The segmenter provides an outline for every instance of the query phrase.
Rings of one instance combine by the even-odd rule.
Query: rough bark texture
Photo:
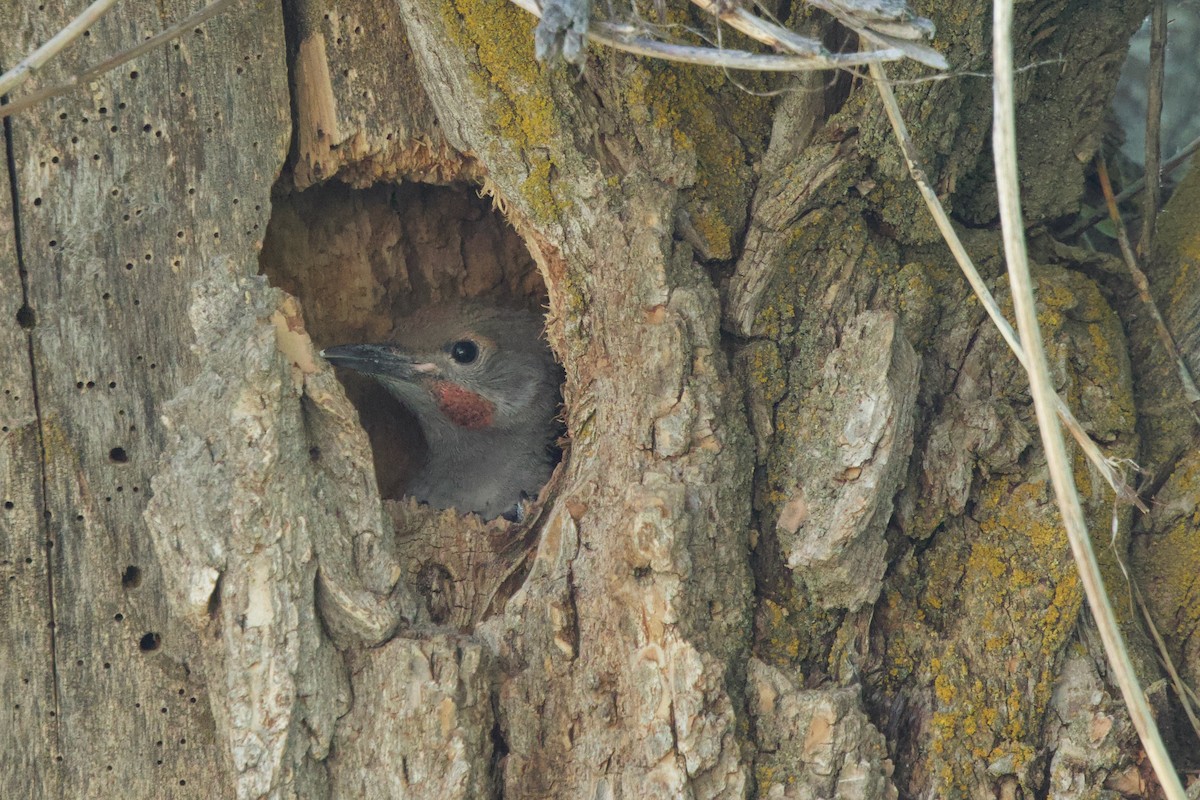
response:
[[[0,512],[0,795],[7,797],[708,798],[1150,796],[1131,729],[1081,612],[1082,596],[1049,490],[1022,374],[962,282],[917,200],[870,86],[809,75],[776,100],[745,93],[721,74],[592,50],[585,72],[534,62],[531,18],[509,4],[476,0],[299,1],[283,9],[253,2],[79,91],[11,121],[0,206],[3,508]],[[549,339],[565,368],[566,459],[520,526],[434,511],[400,498],[421,445],[404,413],[369,384],[340,383],[314,352],[333,343],[386,339],[399,313],[459,295],[545,306]],[[1110,455],[1140,459],[1162,501],[1136,525],[1135,562],[1151,609],[1186,678],[1198,682],[1193,423],[1127,287],[1109,260],[1038,235],[1033,240],[1041,316],[1059,389]],[[1020,74],[1025,207],[1032,226],[1075,212],[1126,41],[1145,10],[1137,3],[1042,0],[1019,7],[1018,63],[1061,60]],[[987,81],[967,76],[898,88],[918,146],[986,276],[1002,274],[989,164]],[[1184,351],[1196,352],[1195,179],[1167,211],[1155,277]],[[939,25],[937,44],[957,69],[987,71],[988,9],[980,1],[915,4]],[[108,17],[39,81],[50,82],[189,12],[184,3]],[[1076,473],[1116,596],[1133,516],[1120,508],[1115,546],[1108,548],[1113,498],[1080,460]],[[8,65],[63,23],[68,12],[10,2],[0,49]],[[812,11],[795,10],[788,24],[839,39]],[[1148,678],[1158,669],[1129,625]],[[1165,721],[1174,711],[1168,695],[1154,692]]]
[[[9,797],[226,796],[270,785],[271,769],[247,768],[225,712],[247,712],[232,699],[253,684],[230,685],[199,667],[197,651],[261,646],[265,670],[289,671],[290,658],[269,640],[279,628],[252,646],[260,620],[206,629],[202,640],[177,614],[176,597],[187,601],[192,620],[209,621],[205,608],[218,575],[194,563],[175,573],[143,517],[173,435],[163,421],[164,409],[200,376],[207,359],[188,319],[196,284],[204,278],[226,297],[239,297],[238,277],[252,275],[270,209],[268,189],[286,152],[288,135],[282,17],[278,6],[253,2],[100,79],[5,125],[10,169],[5,202],[4,322],[5,446],[4,591],[0,641],[4,737],[0,792]],[[50,86],[195,10],[192,2],[133,5],[103,19],[33,82]],[[9,66],[63,26],[84,4],[11,2],[4,5],[3,62]],[[201,533],[201,521],[220,515],[236,527],[240,511],[195,487],[193,498],[158,496],[197,524],[178,538],[207,553],[218,574],[240,548],[219,529]],[[252,759],[277,762],[292,723],[286,718],[271,721]],[[193,449],[177,471],[216,460],[223,446]],[[227,363],[217,368],[237,387],[258,377],[240,374]],[[286,694],[256,706],[246,725],[274,704],[293,705]],[[277,590],[272,574],[257,575],[269,596]],[[200,440],[223,432],[194,429],[186,435]],[[279,527],[259,532],[277,539]],[[299,604],[292,613],[313,617]]]

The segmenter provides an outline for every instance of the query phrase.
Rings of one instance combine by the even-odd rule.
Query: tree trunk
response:
[[[2,347],[6,359],[0,533],[0,794],[6,797],[695,798],[1149,796],[1139,746],[1095,643],[1046,475],[1024,376],[963,282],[917,197],[870,83],[817,73],[791,81],[777,98],[748,92],[781,84],[590,49],[586,69],[540,65],[532,57],[533,18],[501,1],[296,2],[243,4],[80,90],[14,117],[7,127]],[[1126,43],[1146,11],[1141,3],[1040,1],[1018,9],[1019,94],[1024,197],[1043,324],[1058,388],[1110,456],[1137,459],[1169,502],[1137,521],[1136,566],[1161,630],[1187,679],[1200,679],[1190,552],[1197,492],[1183,445],[1194,434],[1172,370],[1112,259],[1055,242],[1044,226],[1077,211]],[[386,340],[398,316],[427,303],[466,295],[546,307],[549,340],[565,369],[566,456],[521,525],[438,512],[401,497],[422,446],[406,413],[371,383],[340,382],[314,352],[333,343]],[[897,88],[919,151],[981,268],[1004,296],[988,137],[989,81],[966,74]],[[188,14],[188,3],[110,13],[36,81],[49,85]],[[1076,472],[1116,606],[1128,610],[1122,567],[1135,520],[1114,501],[1080,456]],[[916,4],[939,28],[935,43],[959,72],[989,71],[987,3]],[[8,66],[58,29],[71,13],[10,2],[1,51]],[[1195,273],[1195,202],[1165,235],[1157,280]],[[1167,308],[1184,351],[1195,352],[1197,286],[1180,278]],[[839,42],[843,35],[813,11],[783,6],[787,25]],[[1150,684],[1159,670],[1129,612],[1127,631]],[[1159,687],[1162,723],[1177,712]]]

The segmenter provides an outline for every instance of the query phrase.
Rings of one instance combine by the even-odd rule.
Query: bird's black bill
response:
[[[411,356],[387,345],[362,344],[336,346],[322,350],[320,355],[333,365],[347,368],[370,375],[380,375],[404,379],[411,378],[415,373],[414,367],[415,361]]]

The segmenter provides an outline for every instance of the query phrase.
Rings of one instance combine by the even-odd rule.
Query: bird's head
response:
[[[326,349],[320,354],[332,364],[371,375],[414,412],[429,438],[485,431],[538,434],[545,429],[557,410],[561,372],[542,334],[542,317],[526,310],[465,303],[455,305],[426,307],[400,322],[394,341],[381,344],[344,345]]]

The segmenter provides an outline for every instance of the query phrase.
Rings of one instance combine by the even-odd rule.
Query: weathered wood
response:
[[[364,0],[333,2],[326,0],[299,0],[289,6],[294,52],[293,69],[293,97],[296,114],[297,151],[294,174],[295,185],[301,190],[336,175],[339,179],[364,188],[378,181],[400,179],[440,182],[461,177],[462,158],[447,145],[414,67],[403,21],[392,5]]]
[[[55,644],[53,584],[50,579],[49,521],[43,517],[42,444],[32,367],[29,330],[21,325],[36,321],[26,303],[26,273],[19,254],[11,192],[0,192],[0,265],[0,358],[6,367],[0,375],[4,396],[0,409],[0,475],[2,479],[0,518],[0,655],[0,729],[9,732],[2,740],[3,756],[0,760],[0,791],[9,796],[28,796],[33,799],[57,797],[61,795],[59,713]],[[11,185],[7,158],[0,167],[5,186]]]
[[[160,418],[163,403],[195,377],[198,365],[188,318],[193,282],[215,270],[251,275],[269,211],[268,191],[289,139],[282,24],[278,7],[252,2],[74,92],[11,120],[12,194],[18,205],[4,216],[17,228],[30,308],[37,322],[7,349],[6,387],[27,405],[7,423],[13,523],[23,574],[41,572],[37,594],[24,582],[12,611],[29,605],[21,639],[5,638],[2,674],[28,680],[28,708],[5,733],[4,752],[23,741],[34,768],[2,759],[0,792],[6,796],[232,797],[236,778],[204,684],[188,659],[200,644],[174,623],[164,602],[177,579],[187,583],[193,576],[163,574],[142,517],[167,436]],[[80,65],[97,62],[191,12],[195,2],[133,4],[105,17],[30,86],[55,83]],[[7,64],[57,30],[84,3],[44,4],[6,3],[1,47]],[[5,304],[20,291],[10,243]]]

